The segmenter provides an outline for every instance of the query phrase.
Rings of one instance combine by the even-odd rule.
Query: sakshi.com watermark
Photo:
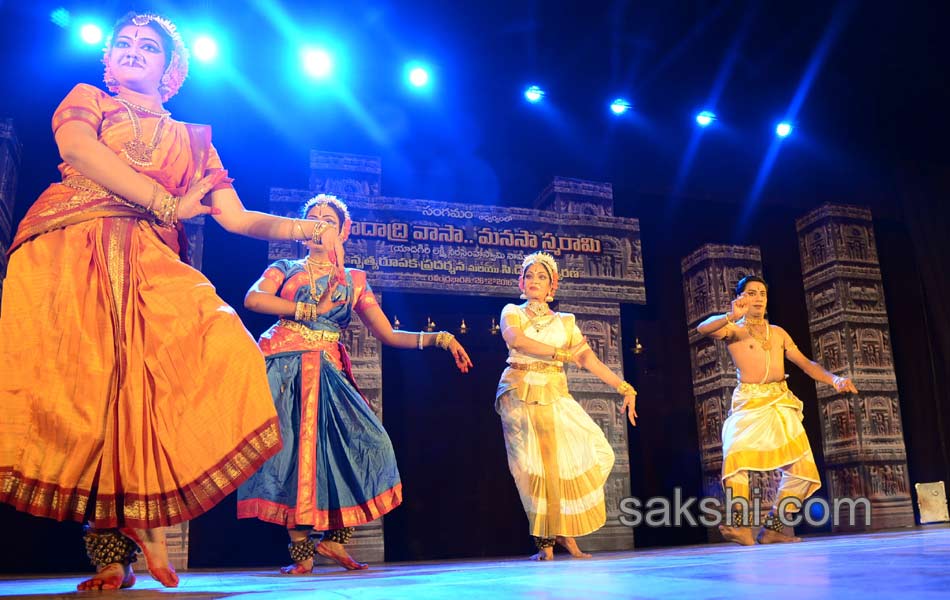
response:
[[[621,500],[619,521],[627,527],[663,527],[700,526],[709,527],[738,525],[758,527],[764,524],[763,512],[767,512],[772,508],[771,504],[763,502],[758,496],[759,490],[753,488],[751,501],[743,497],[733,497],[730,489],[726,488],[724,498],[709,496],[701,498],[693,497],[684,498],[681,488],[675,487],[672,499],[658,495],[644,501],[636,497],[627,497]],[[804,502],[794,497],[786,497],[776,504],[775,516],[783,525],[794,528],[806,523],[813,527],[821,527],[830,523],[834,527],[846,525],[850,527],[856,527],[860,516],[865,527],[871,527],[871,501],[864,497],[851,498],[847,497],[835,498],[830,502],[820,497],[812,497]],[[741,522],[736,521],[736,512],[740,516]]]

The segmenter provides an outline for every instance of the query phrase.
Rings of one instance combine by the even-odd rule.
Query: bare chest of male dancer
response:
[[[730,354],[736,366],[740,383],[760,384],[783,381],[785,379],[784,362],[785,340],[780,329],[767,323],[754,325],[741,322],[730,326],[729,335],[725,339]]]

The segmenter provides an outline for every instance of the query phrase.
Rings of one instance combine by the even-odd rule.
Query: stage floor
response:
[[[941,527],[882,533],[810,537],[800,544],[743,547],[722,544],[599,554],[589,560],[575,560],[559,554],[554,562],[532,563],[519,559],[381,564],[362,572],[347,572],[325,566],[311,576],[287,577],[266,570],[242,571],[194,571],[183,573],[180,588],[164,589],[146,574],[140,574],[135,588],[119,592],[74,592],[81,576],[27,577],[0,576],[0,597],[45,598],[75,597],[168,598],[192,599],[207,598],[312,598],[397,599],[450,598],[454,600],[509,598],[581,599],[596,598],[760,598],[766,600],[828,598],[882,598],[945,599],[950,597],[950,527]]]

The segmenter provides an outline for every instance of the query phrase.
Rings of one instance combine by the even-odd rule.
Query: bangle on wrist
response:
[[[419,331],[418,334],[417,342],[417,346],[418,350],[423,350],[424,346],[423,345],[423,335],[424,335],[422,331]]]
[[[305,241],[309,239],[305,232],[299,219],[293,219],[293,227],[291,237],[291,239],[301,241]],[[294,233],[295,231],[300,237],[295,236]]]
[[[316,245],[322,245],[322,241],[321,236],[324,231],[330,226],[328,222],[322,221],[316,221],[314,227],[311,238],[311,241]]]
[[[634,388],[629,382],[623,381],[615,388],[616,392],[623,396],[626,396],[632,394],[637,394]]]
[[[295,306],[295,312],[294,319],[297,321],[314,321],[318,319],[317,306],[313,304],[304,302],[297,302]]]
[[[161,224],[168,226],[173,226],[177,224],[178,220],[178,211],[180,198],[166,192],[158,202],[157,206],[151,210]]]
[[[444,350],[448,350],[451,343],[455,338],[455,336],[449,332],[445,331],[440,331],[436,336],[435,345]]]
[[[158,185],[152,184],[152,191],[148,205],[144,208],[150,212],[154,212],[154,206],[159,197],[161,189]]]

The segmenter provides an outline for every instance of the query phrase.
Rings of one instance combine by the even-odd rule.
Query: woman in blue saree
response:
[[[238,518],[256,518],[287,527],[290,537],[289,552],[294,563],[280,570],[287,575],[311,573],[315,553],[329,558],[349,570],[364,569],[368,565],[354,561],[344,549],[354,526],[371,522],[397,507],[402,502],[402,489],[393,449],[387,433],[353,379],[347,352],[340,340],[355,312],[380,343],[401,348],[441,347],[451,352],[460,371],[467,372],[473,366],[464,348],[447,332],[430,333],[394,331],[374,296],[363,271],[336,267],[343,264],[341,243],[349,233],[350,221],[346,205],[334,196],[320,195],[305,203],[301,216],[324,223],[327,231],[338,231],[338,240],[324,239],[324,245],[310,244],[309,256],[301,260],[279,260],[272,264],[248,292],[244,305],[254,311],[283,317],[260,337],[259,344],[264,353],[270,386],[279,417],[283,448],[238,490]],[[323,537],[315,544],[310,534],[323,531]]]

